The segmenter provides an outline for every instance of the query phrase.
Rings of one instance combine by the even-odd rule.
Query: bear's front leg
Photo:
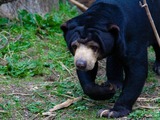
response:
[[[123,67],[121,59],[119,59],[116,55],[112,55],[112,56],[107,57],[107,66],[106,64],[107,70],[106,69],[107,78],[107,82],[112,84],[114,85],[119,89],[121,89],[123,86],[123,78],[124,80],[123,76],[124,78],[123,71]]]
[[[112,109],[108,110],[100,110],[98,113],[99,116],[104,117],[108,117],[115,118],[122,117],[127,115],[132,111],[132,107],[135,102],[139,96],[141,92],[145,82],[147,75],[148,69],[147,56],[147,52],[146,48],[145,50],[141,48],[139,49],[142,51],[138,52],[132,53],[129,55],[127,57],[124,62],[125,63],[124,65],[125,75],[125,79],[123,87],[122,93],[121,93],[119,98]]]
[[[95,84],[96,74],[97,76],[98,63],[96,62],[94,69],[89,71],[85,71],[77,70],[77,73],[80,83],[85,94],[89,96],[91,98],[95,100],[102,100],[109,99],[114,95],[115,91],[115,90],[114,86],[110,85],[112,84],[100,85]]]

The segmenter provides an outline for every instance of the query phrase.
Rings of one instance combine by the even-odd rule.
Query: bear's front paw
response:
[[[117,118],[127,116],[131,111],[126,109],[124,110],[125,109],[118,111],[113,109],[107,110],[106,110],[102,109],[104,110],[99,110],[97,114],[97,117],[101,117],[112,118]]]
[[[155,61],[154,65],[153,66],[153,71],[159,75],[160,75],[160,61]]]

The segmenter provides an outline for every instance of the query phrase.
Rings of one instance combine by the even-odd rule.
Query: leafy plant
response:
[[[30,13],[25,10],[23,10],[19,11],[18,15],[19,21],[11,21],[8,25],[9,20],[2,18],[0,18],[0,26],[2,25],[5,31],[9,31],[7,32],[2,32],[1,31],[0,36],[4,36],[9,40],[9,44],[3,49],[1,50],[0,55],[2,62],[0,62],[0,74],[3,75],[7,75],[15,77],[22,77],[40,75],[49,74],[51,73],[51,69],[55,69],[61,73],[62,65],[61,67],[61,62],[66,65],[69,66],[74,65],[72,64],[73,59],[69,57],[70,55],[68,51],[67,53],[66,46],[66,45],[61,34],[60,26],[64,20],[69,19],[69,16],[75,16],[77,13],[75,9],[76,8],[71,8],[67,2],[64,6],[64,4],[60,4],[60,11],[53,10],[53,12],[47,14],[43,16],[42,16],[38,14],[34,14]],[[68,10],[70,10],[69,14]]]
[[[155,118],[153,119],[158,120],[160,116],[158,111],[154,110],[155,111],[149,110],[144,110],[146,109],[142,110],[137,110],[129,114],[129,118],[134,119],[143,119],[147,118],[145,119],[150,118]]]
[[[33,113],[37,113],[42,111],[43,109],[41,102],[34,102],[28,105],[27,106],[28,110],[32,112]]]
[[[1,18],[0,21],[0,27],[2,27],[6,25],[7,23],[8,25],[9,20],[6,18]]]

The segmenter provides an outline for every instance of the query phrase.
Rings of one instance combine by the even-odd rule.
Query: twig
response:
[[[15,42],[20,40],[22,38],[22,34],[18,35],[15,39]]]
[[[55,118],[56,114],[48,114],[50,115],[43,120],[53,120]]]
[[[74,97],[64,94],[59,94],[58,92],[54,91],[53,93],[57,94],[58,95],[72,99],[74,99]],[[94,101],[87,98],[83,97],[81,98],[90,102],[92,101],[92,102]]]
[[[134,108],[135,109],[158,109],[160,107],[156,107],[146,106],[139,106]]]
[[[154,22],[152,17],[147,3],[146,0],[143,0],[143,5],[142,2],[139,2],[141,7],[143,8],[144,6],[145,9],[150,22],[153,30],[156,38],[159,45],[160,47],[160,38],[158,33]]]
[[[53,113],[49,112],[45,112],[41,114],[44,116],[49,116]]]
[[[20,93],[11,93],[6,95],[15,95],[28,96],[32,96],[34,94],[30,94]]]
[[[0,33],[0,37],[1,35],[4,39],[5,37],[6,42],[5,40],[5,44],[0,46],[0,50],[4,48],[8,45],[9,41],[7,37],[5,36],[10,36],[10,33],[6,31],[1,31]],[[1,38],[0,42],[3,42]],[[3,34],[4,34],[4,35],[3,36]]]
[[[74,97],[64,94],[59,94],[58,92],[54,91],[55,92],[51,92],[57,94],[58,95],[72,99],[74,99]]]
[[[82,12],[86,11],[88,8],[84,5],[75,0],[70,0],[70,2],[77,6]]]
[[[3,36],[6,40],[5,44],[1,46],[0,45],[0,50],[4,48],[8,45],[9,41],[8,40],[5,36]],[[2,40],[3,39],[0,39],[0,43]]]
[[[137,101],[142,102],[143,101],[144,102],[148,102],[150,100],[146,98],[141,98],[140,96],[137,100]]]
[[[69,76],[74,76],[74,74],[72,74],[68,68],[61,62],[60,61],[61,66],[71,75]]]
[[[142,101],[145,102],[152,102],[160,99],[160,97],[150,99],[144,98],[139,97],[137,100],[137,101],[142,102]]]
[[[154,98],[149,101],[155,101],[160,99],[160,97],[156,97],[158,98]]]
[[[0,113],[8,113],[6,111],[2,110],[0,110]]]

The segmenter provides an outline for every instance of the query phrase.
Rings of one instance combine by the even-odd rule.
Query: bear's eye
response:
[[[71,45],[72,49],[75,51],[77,48],[78,47],[77,42],[73,42]]]
[[[95,46],[93,45],[89,47],[95,52],[98,50],[98,46]]]
[[[75,50],[77,49],[77,45],[72,45],[72,49]]]

